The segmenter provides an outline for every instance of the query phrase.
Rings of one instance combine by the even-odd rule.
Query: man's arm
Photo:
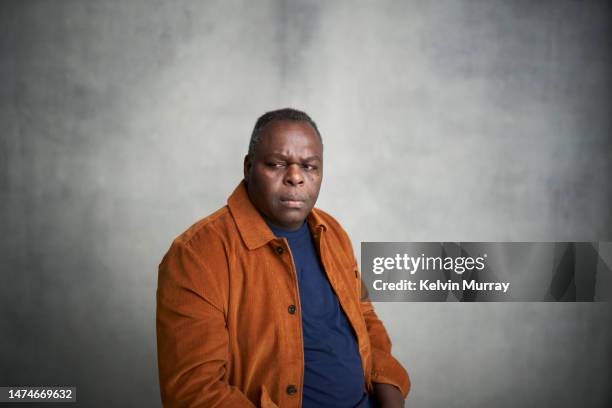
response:
[[[174,243],[159,267],[157,298],[157,336],[159,375],[162,400],[164,407],[255,407],[244,394],[224,381],[228,357],[228,335],[223,310],[218,299],[214,299],[214,293],[204,291],[200,282],[204,269],[196,254],[184,244]]]
[[[347,233],[334,218],[328,215],[337,226],[340,233],[340,242],[355,271],[356,277],[355,293],[359,300],[360,310],[365,322],[371,347],[371,355],[372,361],[371,378],[374,388],[375,397],[383,407],[395,407],[401,396],[402,401],[399,406],[403,406],[403,401],[407,396],[411,386],[408,373],[401,364],[391,355],[391,342],[384,326],[376,314],[373,306],[369,299],[367,289],[360,277],[358,265],[354,253],[351,241]]]
[[[372,304],[367,297],[367,291],[360,279],[361,290],[363,295],[360,304],[362,314],[365,320],[372,350],[372,380],[374,387],[374,393],[376,399],[382,407],[403,407],[405,399],[410,389],[410,380],[408,374],[402,365],[391,355],[391,342],[389,337],[383,324],[377,316],[375,312]]]

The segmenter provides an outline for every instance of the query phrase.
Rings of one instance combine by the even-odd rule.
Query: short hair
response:
[[[313,127],[322,144],[322,138],[320,133],[316,124],[309,115],[302,111],[290,108],[284,108],[267,112],[258,118],[253,129],[250,140],[247,154],[250,158],[254,155],[255,149],[261,141],[261,131],[268,123],[275,121],[283,121],[304,122],[308,123]]]

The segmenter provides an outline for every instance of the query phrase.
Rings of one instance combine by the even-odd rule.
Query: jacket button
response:
[[[291,314],[295,314],[296,310],[297,309],[295,305],[291,304],[288,308],[288,312]]]
[[[277,254],[282,255],[284,252],[284,248],[282,246],[278,246],[277,248],[276,246],[276,250]]]
[[[297,387],[294,385],[289,385],[286,390],[287,394],[292,395],[296,394],[297,392]]]

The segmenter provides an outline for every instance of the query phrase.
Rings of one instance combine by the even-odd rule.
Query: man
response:
[[[177,238],[160,264],[157,297],[158,360],[162,401],[168,407],[388,407],[403,407],[410,385],[406,371],[392,355],[389,337],[368,299],[361,299],[361,282],[351,243],[346,233],[333,217],[314,207],[320,189],[323,172],[323,145],[317,126],[307,114],[293,109],[283,109],[267,113],[258,119],[252,134],[248,153],[244,160],[244,178],[229,198],[226,206],[195,224]]]

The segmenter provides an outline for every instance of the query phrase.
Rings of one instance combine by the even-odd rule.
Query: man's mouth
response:
[[[285,197],[280,199],[281,205],[288,208],[294,208],[298,209],[303,207],[305,204],[304,200],[297,198],[289,197]]]

